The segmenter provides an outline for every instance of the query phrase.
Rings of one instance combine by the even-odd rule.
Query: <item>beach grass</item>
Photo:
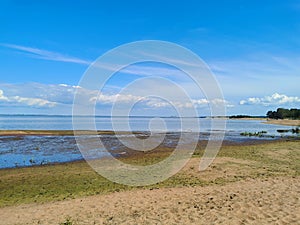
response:
[[[267,178],[277,176],[300,176],[300,140],[282,140],[280,141],[271,141],[267,143],[251,145],[227,145],[222,147],[215,161],[206,172],[198,172],[199,157],[203,154],[203,148],[197,149],[192,160],[188,163],[184,169],[174,176],[161,183],[149,186],[139,188],[151,189],[169,187],[195,186],[220,185],[245,179]],[[0,207],[29,203],[40,203],[52,201],[58,201],[80,197],[129,190],[135,188],[111,182],[99,175],[84,161],[69,163],[10,169],[4,169],[0,170]],[[138,155],[133,155],[122,159],[127,163],[138,164],[142,165],[149,164],[162,160],[170,154],[168,149],[159,149],[152,154]]]

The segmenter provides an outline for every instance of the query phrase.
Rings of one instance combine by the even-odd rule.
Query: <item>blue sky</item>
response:
[[[3,0],[0,5],[0,113],[71,114],[73,97],[81,77],[91,63],[107,51],[125,43],[143,40],[161,40],[173,42],[188,48],[200,56],[209,66],[218,80],[223,91],[226,102],[228,114],[240,114],[263,115],[269,110],[273,110],[279,107],[300,107],[300,94],[299,90],[300,76],[300,1],[255,1],[126,1],[37,1]],[[129,82],[141,75],[123,72],[109,83],[103,98],[97,101],[98,113],[102,115],[109,113],[109,108],[116,98],[117,93]],[[165,104],[150,100],[145,104],[139,104],[135,110],[137,114],[173,114]],[[203,95],[195,90],[190,89],[201,115],[207,114],[205,107],[209,103],[203,99]],[[139,99],[138,89],[131,94],[120,99],[125,108],[127,102]],[[156,68],[153,73],[170,67],[157,64],[143,66]],[[80,90],[83,95],[93,96],[94,90]],[[178,79],[178,84],[190,88],[188,81]]]

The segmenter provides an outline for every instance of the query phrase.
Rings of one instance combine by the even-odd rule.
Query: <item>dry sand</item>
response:
[[[70,217],[74,224],[189,224],[300,224],[300,178],[290,178],[278,177],[276,178],[266,178],[262,180],[255,180],[251,179],[227,184],[223,186],[218,185],[202,187],[166,188],[151,190],[137,190],[82,198],[52,203],[24,205],[0,208],[1,224],[59,224],[66,221],[66,218]]]
[[[265,120],[267,121],[263,123],[270,124],[280,125],[293,126],[300,126],[300,120],[290,120],[286,119],[280,120],[273,120],[267,119],[269,120]]]
[[[276,120],[274,119],[258,118],[231,118],[231,120],[259,120],[264,122],[262,123],[269,124],[279,125],[294,126],[300,126],[300,120],[281,119]]]

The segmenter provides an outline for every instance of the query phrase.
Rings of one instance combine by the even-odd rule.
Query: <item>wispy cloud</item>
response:
[[[286,56],[281,56],[269,54],[262,54],[258,53],[253,56],[242,59],[232,59],[221,61],[212,61],[208,63],[211,68],[216,74],[220,74],[227,75],[235,77],[237,76],[245,78],[265,79],[276,76],[298,76],[300,70],[299,66],[300,60],[300,55]]]
[[[208,64],[216,75],[217,78],[226,97],[230,98],[233,96],[244,98],[248,96],[259,96],[270,95],[276,92],[289,94],[290,95],[296,95],[299,93],[300,71],[300,54],[284,55],[279,56],[274,54],[258,53],[253,55],[238,59],[216,60],[208,62]]]
[[[274,93],[274,94],[270,96],[266,96],[261,98],[257,97],[251,97],[246,100],[242,100],[240,101],[240,105],[255,105],[272,106],[276,106],[289,104],[293,104],[297,103],[300,104],[300,97],[294,96],[288,96],[284,94],[282,94]]]
[[[1,43],[0,45],[8,48],[16,50],[20,52],[28,54],[32,57],[41,59],[53,61],[66,62],[79,64],[86,65],[90,65],[91,61],[82,59],[75,57],[66,55],[56,52],[46,50],[42,49],[25,46],[18,45],[12,44]]]
[[[194,67],[196,68],[203,67],[203,65],[199,64],[199,60],[195,61],[195,58],[191,57],[187,57],[186,59],[182,59],[174,56],[175,57],[169,57],[161,55],[148,53],[149,52],[140,52],[141,55],[148,56],[158,61],[163,63],[165,62],[169,64],[173,64],[181,66],[187,66],[191,68]]]
[[[178,78],[183,79],[187,76],[184,72],[179,69],[172,67],[169,65],[160,65],[159,62],[157,64],[151,63],[153,64],[149,64],[149,62],[132,64],[124,67],[122,69],[122,65],[110,63],[99,63],[101,62],[94,64],[93,66],[113,72],[119,72],[123,74],[130,75],[134,75],[143,77],[150,76],[170,77],[180,79]]]
[[[145,76],[178,76],[184,76],[184,74],[183,72],[179,70],[174,68],[175,69],[170,68],[154,66],[147,66],[137,65],[133,65],[131,66],[123,69],[122,72],[127,74]]]

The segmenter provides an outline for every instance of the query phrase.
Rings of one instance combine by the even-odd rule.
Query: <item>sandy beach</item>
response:
[[[300,120],[283,119],[277,119],[279,120],[274,119],[260,118],[231,118],[231,120],[257,120],[261,121],[266,124],[282,125],[289,126],[300,126]]]
[[[274,178],[255,180],[251,179],[222,186],[172,188],[149,190],[130,191],[99,196],[94,196],[53,203],[24,205],[4,208],[0,209],[1,219],[1,224],[58,224],[70,217],[74,224],[185,224],[299,224],[300,218],[300,178],[290,178],[278,177]]]
[[[275,141],[271,142],[253,145],[227,146],[223,147],[215,161],[206,171],[200,172],[196,169],[199,162],[199,157],[195,156],[189,162],[178,174],[162,184],[147,187],[128,189],[118,187],[110,192],[99,194],[88,194],[93,185],[92,181],[76,194],[77,189],[71,190],[78,185],[74,177],[78,173],[78,182],[98,179],[99,175],[92,175],[93,171],[82,162],[46,167],[6,170],[0,171],[2,190],[12,194],[4,194],[9,202],[7,195],[15,196],[17,200],[10,205],[0,207],[0,219],[2,225],[32,224],[161,224],[299,224],[300,218],[300,213],[299,141]],[[53,196],[61,194],[63,198],[44,199],[39,203],[38,199],[48,192]],[[10,184],[20,183],[20,188],[13,186],[9,188],[14,190],[6,190]],[[65,194],[59,192],[59,187],[63,190],[71,189]],[[50,186],[58,182],[57,186]],[[25,186],[24,181],[29,182]],[[19,193],[22,189],[24,194]],[[17,203],[22,201],[28,203]],[[70,191],[73,194],[70,198]]]
[[[278,120],[269,119],[267,120],[263,123],[272,124],[279,125],[294,126],[300,126],[300,120],[290,120],[288,119]]]

